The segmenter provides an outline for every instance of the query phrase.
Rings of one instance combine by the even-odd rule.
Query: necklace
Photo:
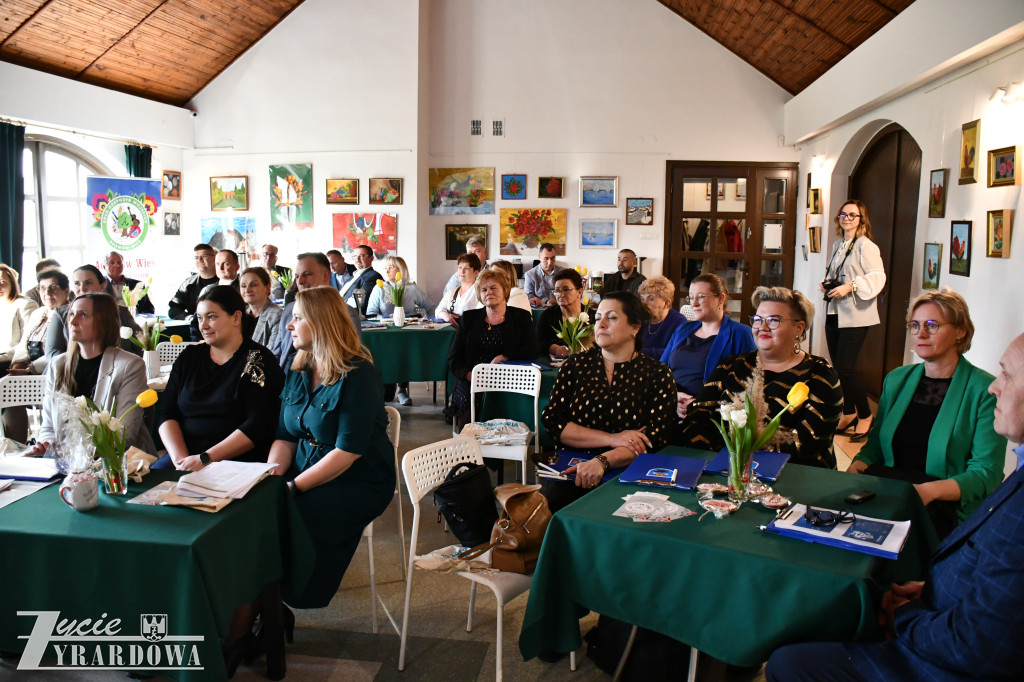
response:
[[[657,332],[660,327],[667,319],[667,316],[657,323],[648,323],[648,331],[653,334]]]
[[[505,319],[505,315],[503,314],[498,322],[492,324],[492,323],[488,322],[487,325],[488,331],[491,331],[493,326],[495,326],[499,325],[503,323]]]

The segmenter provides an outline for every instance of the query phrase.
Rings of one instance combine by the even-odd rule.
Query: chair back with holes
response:
[[[443,482],[450,470],[457,464],[468,462],[484,464],[477,440],[471,436],[449,439],[417,448],[406,453],[402,461],[402,469],[410,499],[417,511],[422,498]]]
[[[45,395],[46,379],[45,375],[8,375],[0,379],[0,408],[23,406],[42,406]],[[0,438],[5,437],[2,421],[0,419]]]
[[[156,348],[158,360],[161,365],[173,364],[185,347],[196,344],[189,342],[184,342],[177,344],[172,343],[168,341],[164,341],[157,344]]]
[[[535,366],[492,364],[479,364],[474,367],[471,377],[471,397],[478,393],[493,392],[508,392],[521,394],[533,397],[533,420],[532,427],[535,453],[539,453],[539,399],[541,384],[541,370]],[[471,421],[476,421],[476,400],[471,398]]]

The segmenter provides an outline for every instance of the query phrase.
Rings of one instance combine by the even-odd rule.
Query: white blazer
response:
[[[866,237],[860,237],[855,242],[849,256],[843,261],[846,256],[845,240],[837,239],[833,246],[832,253],[829,263],[828,274],[839,279],[844,283],[857,283],[857,291],[840,299],[833,299],[826,307],[826,314],[838,313],[839,328],[875,326],[880,323],[876,299],[885,286],[886,277],[878,246]],[[840,263],[844,263],[840,273],[836,273]]]

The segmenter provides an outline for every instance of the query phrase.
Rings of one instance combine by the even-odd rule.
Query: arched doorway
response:
[[[883,379],[892,370],[904,363],[906,342],[905,315],[909,303],[914,267],[914,256],[921,168],[921,149],[911,135],[897,123],[890,123],[877,132],[867,144],[850,173],[847,197],[860,199],[867,205],[871,219],[874,242],[879,246],[887,277],[887,285],[877,301],[881,324],[870,329],[864,347],[868,352],[862,352],[858,364],[858,372],[870,392],[876,397],[880,395]]]

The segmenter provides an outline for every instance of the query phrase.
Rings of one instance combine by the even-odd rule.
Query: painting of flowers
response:
[[[226,177],[211,177],[210,182],[211,204],[211,210],[215,211],[226,210],[248,210],[247,180],[249,176],[230,176]]]
[[[328,179],[326,182],[326,202],[329,204],[357,204],[359,201],[359,179]]]
[[[564,177],[538,177],[538,199],[550,198],[559,199],[563,198]]]
[[[942,243],[926,243],[924,251],[923,274],[922,289],[938,289],[939,285],[941,264],[942,248]]]
[[[367,246],[373,250],[375,259],[381,259],[390,254],[397,254],[397,214],[391,213],[336,213],[332,215],[333,245],[350,257],[357,246]]]
[[[494,213],[494,167],[490,168],[430,168],[428,176],[429,200],[429,215],[477,215]]]
[[[969,277],[972,251],[972,221],[951,221],[951,240],[949,273]]]
[[[521,255],[526,251],[536,250],[542,243],[549,243],[555,246],[555,255],[564,255],[566,239],[566,209],[501,209],[500,214],[501,253],[505,255]]]
[[[311,193],[312,181],[312,164],[292,164],[290,165],[269,165],[271,224],[271,230],[278,231],[289,229],[313,229],[313,210]]]
[[[1012,146],[988,151],[988,187],[1021,185],[1021,174],[1017,168],[1016,160],[1020,155],[1020,146]]]
[[[526,175],[518,174],[506,174],[502,176],[502,187],[501,198],[504,200],[519,200],[527,198],[526,191]]]
[[[398,205],[403,203],[402,192],[403,178],[370,178],[369,183],[369,204],[383,204]]]
[[[1000,258],[1010,258],[1010,244],[1014,211],[1011,208],[987,212],[987,248],[986,253],[987,257]]]
[[[949,173],[949,169],[938,169],[930,172],[929,193],[929,218],[943,218],[945,214],[946,200],[946,195]]]

